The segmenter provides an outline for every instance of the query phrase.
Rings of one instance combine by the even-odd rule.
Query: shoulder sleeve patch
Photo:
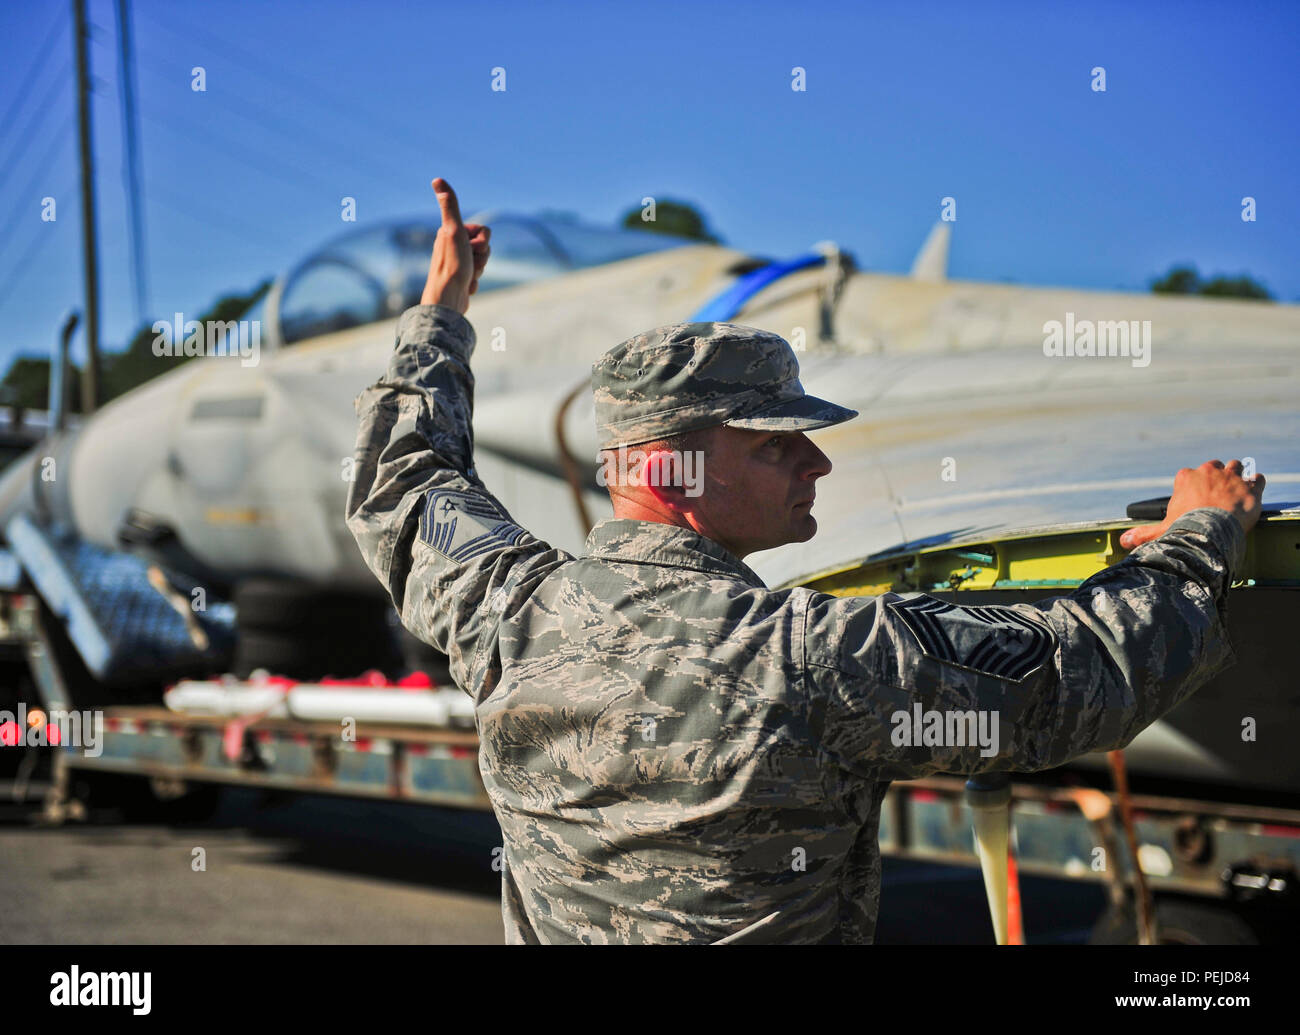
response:
[[[445,489],[432,492],[425,503],[420,518],[418,535],[421,540],[445,557],[457,562],[463,562],[493,550],[517,544],[527,532],[514,523],[502,508],[490,499],[467,492]]]
[[[1045,623],[1037,623],[1014,609],[1003,606],[961,606],[934,598],[922,597],[888,602],[888,607],[910,631],[924,654],[940,661],[1001,679],[1020,682],[1050,659],[1057,647],[1057,636]]]

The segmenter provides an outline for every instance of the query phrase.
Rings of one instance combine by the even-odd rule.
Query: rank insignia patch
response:
[[[1010,608],[1002,606],[961,606],[932,598],[917,598],[887,603],[917,639],[924,653],[941,661],[999,678],[1019,682],[1046,662],[1057,648],[1055,633]]]
[[[420,539],[452,561],[462,562],[497,548],[515,545],[526,535],[525,530],[513,523],[505,512],[488,500],[470,493],[453,490],[440,490],[430,495],[421,514],[418,534]]]

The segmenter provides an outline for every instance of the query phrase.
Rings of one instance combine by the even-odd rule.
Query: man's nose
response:
[[[813,479],[829,474],[832,468],[832,464],[827,455],[816,446],[804,433],[802,437],[806,447],[806,455],[803,461],[803,477]]]

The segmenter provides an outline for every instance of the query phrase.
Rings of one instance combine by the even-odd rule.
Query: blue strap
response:
[[[771,263],[743,276],[721,293],[708,301],[687,322],[724,322],[733,319],[751,298],[772,283],[791,273],[807,268],[826,264],[826,256],[820,253],[809,253],[793,259]]]

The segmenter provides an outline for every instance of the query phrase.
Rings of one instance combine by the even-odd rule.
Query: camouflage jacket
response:
[[[579,559],[540,541],[516,524],[478,479],[472,460],[472,327],[460,313],[442,306],[416,306],[403,314],[388,374],[358,396],[357,472],[347,502],[347,524],[410,631],[448,655],[454,680],[476,703],[481,774],[504,836],[503,911],[507,943],[743,942],[870,943],[881,886],[877,831],[882,798],[890,780],[945,772],[1032,771],[1059,765],[1085,752],[1119,747],[1235,660],[1223,625],[1228,584],[1244,558],[1245,534],[1228,512],[1208,507],[1184,515],[1164,535],[1066,595],[1030,604],[962,608],[918,593],[842,598],[802,588],[772,591],[747,565],[716,543],[680,527],[614,518],[594,528]],[[975,743],[930,746],[898,740],[899,719],[921,712],[996,714],[997,753]]]

